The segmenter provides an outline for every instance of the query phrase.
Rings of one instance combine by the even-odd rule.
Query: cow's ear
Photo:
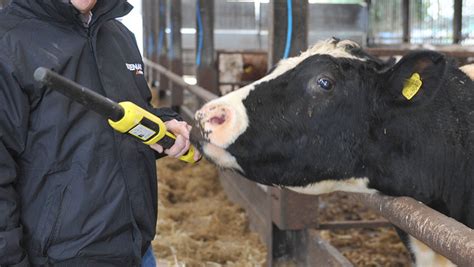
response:
[[[446,76],[447,64],[446,58],[442,54],[432,51],[420,51],[413,52],[405,56],[395,65],[383,74],[382,86],[385,92],[384,95],[388,98],[387,101],[394,104],[402,104],[411,105],[427,101],[435,95],[443,83]]]

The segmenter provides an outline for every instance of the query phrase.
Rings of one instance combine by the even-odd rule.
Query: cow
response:
[[[192,142],[212,162],[221,168],[235,171],[258,183],[283,187],[307,194],[320,194],[337,191],[380,193],[392,196],[407,196],[419,200],[428,206],[473,228],[474,219],[474,85],[470,78],[458,68],[452,60],[435,51],[412,51],[395,64],[386,65],[377,63],[357,44],[351,41],[332,38],[318,43],[298,56],[281,60],[273,71],[259,80],[227,95],[210,101],[195,113],[196,126],[192,131]],[[412,253],[417,266],[454,266],[450,261],[437,254],[412,237],[406,236],[406,244]]]
[[[232,83],[239,84],[237,83],[247,84],[261,78],[266,74],[267,66],[267,59],[266,54],[256,53],[242,53],[237,52],[233,53],[223,53],[219,54],[219,62],[218,66],[219,72],[219,83]],[[220,95],[228,94],[237,88],[229,84],[219,85]]]

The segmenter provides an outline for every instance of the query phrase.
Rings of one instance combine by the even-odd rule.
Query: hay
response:
[[[328,241],[335,247],[352,263],[356,266],[373,267],[383,266],[392,267],[406,267],[411,266],[411,260],[408,252],[393,228],[371,228],[369,229],[361,228],[359,229],[335,230],[325,230],[320,233],[322,238]],[[369,209],[357,200],[348,194],[342,192],[338,192],[321,196],[319,215],[322,221],[349,220],[369,220],[382,219],[382,217]]]
[[[266,249],[256,233],[249,232],[248,221],[244,212],[241,208],[228,201],[219,184],[216,169],[205,160],[195,165],[189,165],[178,160],[165,158],[158,161],[159,185],[159,193],[157,235],[153,243],[155,253],[160,260],[169,263],[165,266],[178,266],[182,267],[203,266],[215,267],[222,266],[239,266],[248,267],[263,266],[266,258]],[[356,266],[391,266],[395,267],[408,266],[410,261],[407,251],[392,228],[377,228],[375,229],[357,229],[330,231],[321,231],[322,238],[326,239]],[[381,218],[345,193],[333,193],[321,197],[319,215],[322,221],[376,219]]]
[[[182,262],[187,266],[263,266],[266,256],[266,249],[257,234],[249,231],[247,218],[243,210],[228,201],[218,182],[216,169],[210,164],[204,160],[196,165],[189,165],[174,159],[160,159],[158,163],[159,185],[159,193],[157,234],[153,244],[155,253],[160,260],[165,260],[169,262]]]

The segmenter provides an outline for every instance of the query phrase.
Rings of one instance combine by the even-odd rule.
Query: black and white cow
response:
[[[410,196],[474,229],[474,83],[446,57],[433,51],[419,51],[408,54],[397,63],[386,68],[376,63],[354,42],[331,39],[317,44],[299,56],[282,60],[272,72],[261,79],[230,94],[207,103],[196,114],[197,126],[193,132],[193,141],[206,157],[220,167],[237,171],[250,179],[262,184],[283,186],[303,193],[318,194],[335,191],[378,192],[394,196]],[[418,266],[448,266],[452,263],[431,251],[426,255],[427,247],[411,237],[408,245],[415,256]]]

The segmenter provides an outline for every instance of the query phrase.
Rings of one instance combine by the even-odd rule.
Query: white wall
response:
[[[120,18],[120,21],[126,25],[135,35],[138,45],[143,56],[143,31],[142,12],[141,8],[142,0],[128,0],[129,3],[134,6],[133,10],[126,16],[122,18]]]

